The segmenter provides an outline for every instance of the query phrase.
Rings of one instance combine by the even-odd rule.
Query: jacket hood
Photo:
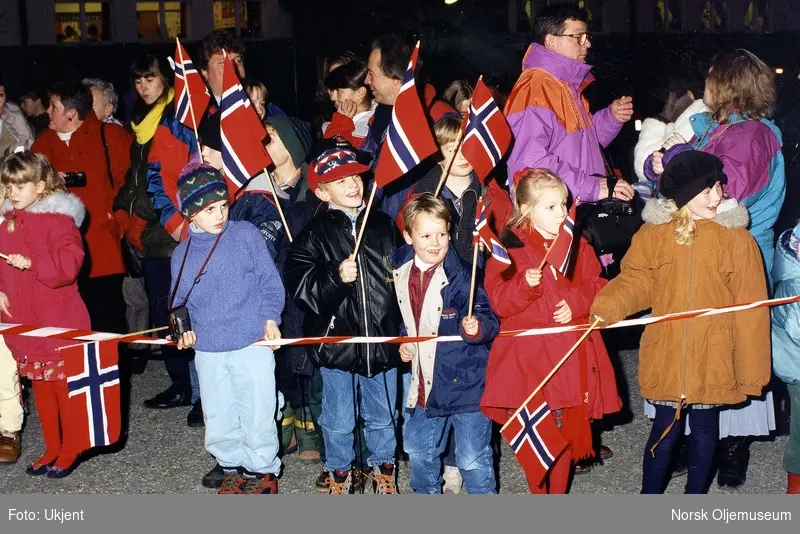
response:
[[[787,280],[800,279],[800,259],[798,259],[797,251],[791,245],[793,230],[786,230],[779,237],[773,261],[772,272],[773,281],[776,283]]]
[[[25,211],[29,213],[46,214],[58,214],[65,215],[73,219],[77,227],[80,228],[85,218],[85,209],[84,205],[78,197],[70,193],[60,192],[56,192],[51,194],[27,208]],[[4,216],[9,212],[13,211],[13,207],[10,200],[5,200],[0,207],[0,215]]]
[[[712,221],[722,226],[728,228],[746,228],[750,222],[749,214],[745,206],[739,203],[734,199],[727,199],[719,204],[717,215]],[[646,203],[642,213],[642,219],[647,223],[655,225],[662,225],[670,222],[672,214],[666,206],[663,199],[650,199]]]
[[[529,48],[523,60],[523,70],[533,68],[540,68],[545,70],[559,79],[577,86],[585,82],[589,83],[593,81],[594,77],[590,73],[592,66],[577,60],[569,58],[556,52],[554,52],[537,43],[532,43]]]

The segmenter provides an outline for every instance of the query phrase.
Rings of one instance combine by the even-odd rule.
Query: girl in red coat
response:
[[[90,322],[87,310],[79,295],[76,280],[84,259],[84,248],[78,228],[84,219],[85,208],[76,196],[67,193],[63,182],[44,155],[28,151],[8,157],[0,168],[0,181],[6,189],[6,199],[0,206],[0,252],[8,256],[7,262],[0,262],[0,312],[16,323],[90,330]],[[65,369],[57,347],[65,345],[68,341],[8,335],[6,341],[19,366],[19,374],[32,380],[34,396],[45,441],[45,453],[26,470],[29,475],[36,476],[45,474],[50,478],[62,478],[72,473],[80,450],[73,437]]]
[[[589,310],[595,296],[606,283],[600,276],[601,267],[590,246],[582,237],[572,253],[577,256],[566,277],[547,263],[542,271],[538,268],[567,215],[567,188],[559,178],[547,171],[526,169],[518,185],[515,212],[501,238],[512,259],[512,267],[490,259],[486,265],[485,288],[492,307],[500,319],[501,331],[526,329],[588,323]],[[599,333],[593,333],[543,387],[543,391],[558,426],[570,446],[556,461],[542,484],[528,480],[531,493],[566,493],[572,464],[594,455],[590,421],[621,410],[613,368]],[[501,424],[505,423],[553,368],[580,336],[580,331],[554,335],[496,339],[491,350],[481,408],[488,417]]]

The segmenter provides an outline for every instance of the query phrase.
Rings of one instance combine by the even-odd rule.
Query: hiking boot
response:
[[[17,462],[21,453],[21,440],[18,432],[0,432],[0,464],[12,464]]]
[[[749,462],[749,439],[746,437],[729,437],[720,440],[717,446],[717,460],[719,469],[718,472],[717,482],[720,487],[738,488],[745,484],[747,470]]]
[[[374,483],[374,490],[376,495],[389,494],[398,494],[395,479],[395,466],[392,464],[382,464],[379,466],[374,466],[372,476]]]
[[[323,469],[318,476],[315,482],[315,488],[317,492],[324,493],[328,493],[329,489],[329,484],[330,474]]]
[[[329,488],[328,494],[353,494],[351,471],[343,472],[337,470],[330,473],[327,482]]]
[[[299,453],[298,460],[304,463],[309,464],[316,464],[321,463],[321,457],[319,451],[313,450],[306,450]]]
[[[370,477],[368,473],[359,468],[351,468],[351,474],[353,493],[363,493],[364,488],[366,484],[366,481],[370,480]]]
[[[243,488],[247,481],[240,473],[235,471],[224,473],[224,474],[220,488],[217,493],[220,494],[240,494],[243,492]]]
[[[278,494],[278,486],[277,477],[273,474],[265,474],[252,477],[243,477],[245,481],[240,493],[245,494]]]

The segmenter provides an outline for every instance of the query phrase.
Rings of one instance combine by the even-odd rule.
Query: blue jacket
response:
[[[800,384],[800,303],[771,307],[772,331],[772,348],[773,368],[775,375],[788,384]],[[800,223],[793,231],[787,230],[780,237],[776,247],[772,272],[772,276],[776,283],[774,291],[774,298],[793,296],[800,294],[800,262],[797,257],[796,251],[790,246],[790,242],[797,241],[793,234],[800,236]]]
[[[427,417],[440,417],[458,413],[477,412],[483,394],[491,340],[499,333],[499,321],[491,309],[484,289],[478,284],[474,301],[474,314],[480,322],[479,338],[455,342],[424,342],[416,344],[417,349],[412,365],[412,380],[408,398],[403,400],[407,409],[414,409],[417,405],[420,369],[425,380],[425,409]],[[449,249],[443,263],[434,274],[424,298],[419,330],[414,320],[409,297],[408,283],[415,252],[406,244],[393,255],[393,264],[398,266],[393,273],[398,301],[403,318],[402,335],[462,335],[461,322],[468,314],[471,267],[461,261],[453,248]]]

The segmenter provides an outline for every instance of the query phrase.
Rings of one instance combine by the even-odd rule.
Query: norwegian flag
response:
[[[415,86],[414,73],[419,51],[419,41],[412,52],[408,68],[405,74],[402,86],[392,110],[392,120],[388,127],[384,142],[375,171],[375,181],[378,186],[383,187],[404,175],[426,158],[438,150],[433,138],[426,115]]]
[[[66,369],[70,408],[73,414],[72,429],[79,434],[81,452],[93,447],[111,445],[119,439],[121,427],[120,386],[118,362],[118,340],[107,340],[64,349],[62,353]]]
[[[186,51],[176,38],[175,60],[168,58],[170,64],[174,71],[175,115],[180,122],[189,128],[196,129],[199,125],[203,118],[210,99],[209,91],[205,82]]]
[[[547,261],[559,271],[562,275],[566,276],[570,265],[573,247],[576,212],[577,202],[574,202],[566,218],[562,223],[558,233],[551,246],[546,256]]]
[[[525,472],[529,481],[541,484],[554,462],[566,448],[568,444],[558,428],[541,390],[521,409],[520,413],[508,421],[501,431],[503,436],[513,449],[519,463]]]
[[[480,78],[474,90],[472,98],[462,146],[462,153],[471,165],[482,182],[500,161],[510,146],[512,135],[510,128],[504,116],[498,107],[485,83]]]
[[[223,91],[220,108],[220,116],[222,148],[223,172],[228,182],[229,190],[232,196],[247,183],[251,177],[264,171],[272,162],[262,143],[266,133],[257,113],[242,86],[236,74],[232,63],[226,54],[224,61],[223,82]]]
[[[511,260],[507,249],[501,244],[499,239],[490,228],[486,217],[485,204],[482,196],[478,202],[476,209],[475,228],[473,232],[473,245],[479,241],[483,243],[485,248],[490,251],[495,260],[511,266]]]

